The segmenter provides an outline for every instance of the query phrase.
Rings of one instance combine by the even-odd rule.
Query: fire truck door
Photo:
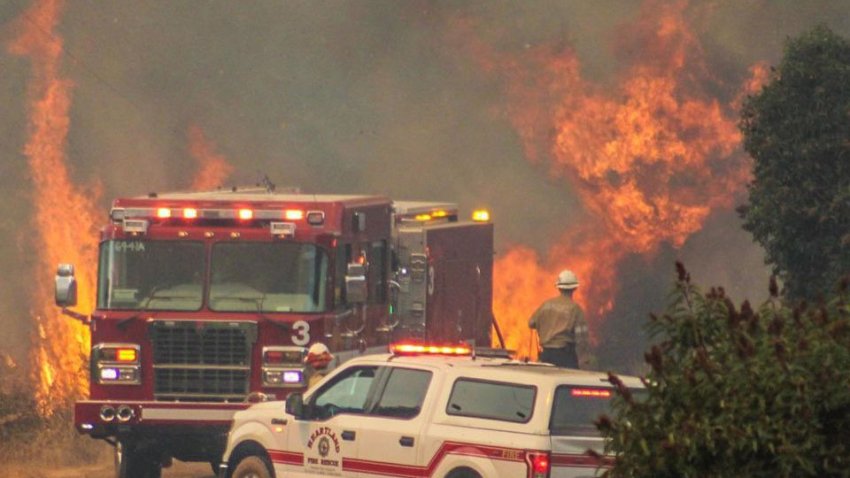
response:
[[[410,476],[420,476],[425,468],[421,454],[422,431],[426,425],[427,410],[423,410],[432,374],[430,371],[403,367],[393,367],[386,369],[388,377],[381,377],[379,388],[383,389],[368,418],[369,424],[357,432],[359,441],[357,466],[363,477]]]
[[[309,411],[307,420],[297,420],[288,426],[283,449],[293,453],[293,457],[303,453],[299,464],[293,459],[293,466],[280,467],[278,476],[297,477],[334,476],[359,477],[360,473],[348,466],[351,460],[356,459],[357,453],[363,442],[360,433],[368,398],[375,381],[377,367],[372,366],[350,367],[321,387],[309,398],[306,405]]]

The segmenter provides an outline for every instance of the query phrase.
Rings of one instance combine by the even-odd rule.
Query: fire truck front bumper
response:
[[[155,427],[159,429],[170,428],[179,429],[203,427],[226,428],[230,426],[234,413],[247,408],[251,403],[195,403],[142,401],[88,400],[75,403],[74,422],[78,432],[97,438],[113,436],[123,431],[128,431],[135,428],[144,428]]]

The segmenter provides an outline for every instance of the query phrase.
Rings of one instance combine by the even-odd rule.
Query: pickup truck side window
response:
[[[536,387],[522,384],[466,379],[461,378],[455,382],[448,403],[446,413],[452,415],[491,419],[510,422],[525,423],[529,421],[532,414],[536,392]]]
[[[372,366],[368,367],[353,367],[334,378],[332,382],[326,384],[317,392],[312,401],[313,409],[313,417],[319,419],[326,419],[341,413],[364,413],[370,391],[374,382],[377,367]]]
[[[430,383],[432,373],[428,371],[402,368],[392,368],[382,395],[373,412],[375,415],[400,418],[412,418],[418,415],[419,413]]]

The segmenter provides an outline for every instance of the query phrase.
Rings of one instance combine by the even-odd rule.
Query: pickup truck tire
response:
[[[115,464],[116,478],[160,478],[162,465],[156,458],[149,453],[145,453],[141,451],[131,442],[125,442],[119,441],[115,447]]]
[[[240,461],[231,476],[233,478],[272,478],[273,476],[268,463],[258,456],[249,456]]]
[[[481,478],[481,476],[475,471],[468,468],[462,468],[460,469],[456,469],[451,471],[445,478]]]

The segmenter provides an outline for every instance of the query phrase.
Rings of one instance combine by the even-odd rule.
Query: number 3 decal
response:
[[[293,324],[293,329],[296,333],[292,335],[292,343],[299,346],[303,346],[308,344],[310,340],[310,336],[309,331],[310,328],[309,323],[303,320],[299,320]]]

